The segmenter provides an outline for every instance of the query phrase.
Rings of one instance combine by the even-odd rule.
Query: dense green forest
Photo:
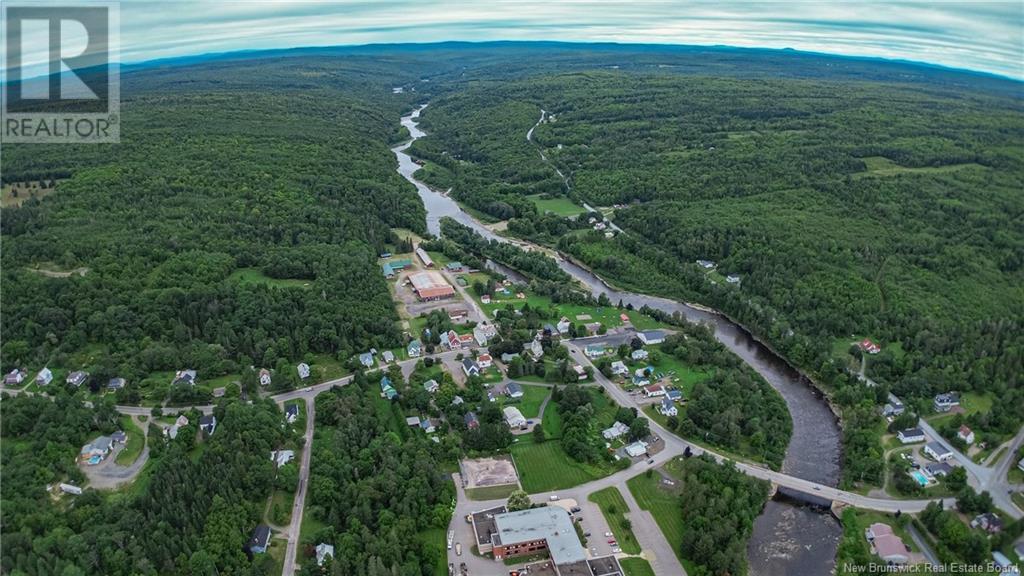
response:
[[[397,118],[410,102],[404,97],[382,98],[391,84],[415,78],[402,67],[363,60],[340,65],[314,58],[298,66],[288,59],[212,65],[185,71],[155,70],[125,76],[122,143],[102,146],[4,146],[4,183],[56,178],[58,189],[43,200],[28,200],[19,208],[3,211],[3,367],[82,369],[128,378],[129,386],[151,373],[191,367],[205,380],[250,365],[274,367],[279,359],[297,361],[309,353],[325,353],[343,360],[370,347],[389,347],[400,343],[392,301],[374,260],[392,236],[391,227],[425,230],[423,206],[410,186],[394,172],[394,158],[387,146],[401,138]],[[97,352],[90,365],[72,365],[72,357],[85,347]],[[59,272],[82,269],[85,275]]]
[[[403,437],[404,422],[396,423],[389,410],[379,411],[376,382],[364,379],[360,372],[353,385],[319,395],[316,400],[317,432],[314,442],[308,505],[310,514],[328,525],[313,535],[310,543],[331,542],[337,552],[329,568],[331,575],[382,576],[395,574],[433,576],[442,551],[426,544],[419,535],[427,529],[443,530],[449,523],[454,492],[451,480],[441,469],[439,455],[442,449],[421,435]],[[304,573],[321,574],[314,561],[306,561]]]
[[[116,414],[108,404],[91,409],[66,396],[51,401],[37,396],[18,396],[0,401],[2,473],[2,571],[6,574],[31,576],[72,575],[101,576],[243,574],[254,576],[271,575],[273,562],[265,555],[249,558],[243,548],[260,517],[275,480],[274,465],[266,455],[289,440],[289,433],[282,430],[283,415],[273,402],[224,402],[214,410],[219,423],[213,436],[197,438],[197,414],[173,441],[166,441],[155,426],[150,429],[150,461],[137,482],[125,492],[115,493],[86,490],[82,496],[66,495],[55,501],[45,489],[49,483],[84,480],[74,463],[81,446],[100,434],[115,430]]]

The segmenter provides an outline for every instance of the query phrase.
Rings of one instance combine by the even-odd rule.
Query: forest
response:
[[[447,528],[452,513],[451,506],[455,494],[451,479],[442,472],[441,449],[421,435],[402,438],[404,421],[397,427],[378,411],[377,382],[364,378],[360,372],[352,385],[321,394],[316,399],[316,435],[314,440],[308,504],[310,513],[327,525],[313,535],[308,544],[328,542],[335,546],[335,557],[328,568],[329,574],[363,576],[390,576],[395,574],[433,576],[442,551],[426,545],[418,535],[425,530]],[[315,562],[306,561],[304,574],[321,574]]]
[[[146,70],[125,76],[122,143],[108,146],[4,146],[4,183],[52,179],[58,182],[55,193],[4,211],[2,226],[3,369],[28,368],[32,375],[44,366],[122,376],[132,385],[153,373],[191,367],[206,380],[253,365],[273,368],[281,358],[295,362],[315,352],[344,360],[370,347],[386,348],[400,344],[393,304],[376,264],[377,253],[393,238],[392,227],[425,231],[424,210],[412,187],[394,172],[395,160],[388,146],[401,138],[397,117],[410,105],[408,97],[379,98],[392,84],[414,79],[413,64],[387,66],[367,60],[349,62],[347,70],[319,57],[297,66],[291,59],[221,63],[185,70]],[[87,366],[74,363],[79,351],[94,352]],[[330,73],[332,80],[307,80]]]
[[[211,573],[268,576],[274,571],[267,555],[249,557],[243,547],[259,520],[275,480],[274,466],[266,455],[288,440],[281,411],[271,400],[249,404],[239,401],[221,402],[214,411],[219,421],[214,435],[197,438],[196,414],[175,440],[167,441],[154,425],[150,431],[151,460],[130,490],[114,493],[86,489],[81,496],[66,495],[55,501],[46,489],[48,484],[71,481],[80,484],[84,478],[74,464],[81,446],[100,434],[114,431],[117,417],[111,404],[88,408],[68,396],[52,401],[39,396],[6,397],[0,402],[3,502],[0,564],[4,573],[29,576],[69,576],[206,575]]]

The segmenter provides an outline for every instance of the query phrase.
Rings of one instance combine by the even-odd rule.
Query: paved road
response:
[[[288,542],[283,567],[283,576],[291,576],[299,569],[296,560],[305,501],[307,491],[313,439],[315,412],[315,402],[313,397],[305,397],[306,415],[305,443],[302,452],[299,476],[299,481],[293,503],[290,525],[287,534]]]

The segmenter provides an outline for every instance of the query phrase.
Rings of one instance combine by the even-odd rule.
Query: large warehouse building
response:
[[[426,271],[412,274],[409,278],[415,292],[420,300],[424,301],[437,300],[453,297],[455,293],[454,289],[443,277],[439,272],[433,271]]]

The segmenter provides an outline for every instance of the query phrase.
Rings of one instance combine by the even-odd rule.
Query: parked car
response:
[[[569,510],[573,513],[577,513],[581,511],[581,507],[577,506],[574,506]]]
[[[609,532],[607,532],[603,535],[606,537],[612,537],[613,535],[613,533]]]
[[[555,501],[559,500],[559,496],[555,495],[551,495],[549,498],[550,501]]]
[[[462,547],[461,543],[456,543],[456,554],[459,556],[461,556],[462,552]]]

